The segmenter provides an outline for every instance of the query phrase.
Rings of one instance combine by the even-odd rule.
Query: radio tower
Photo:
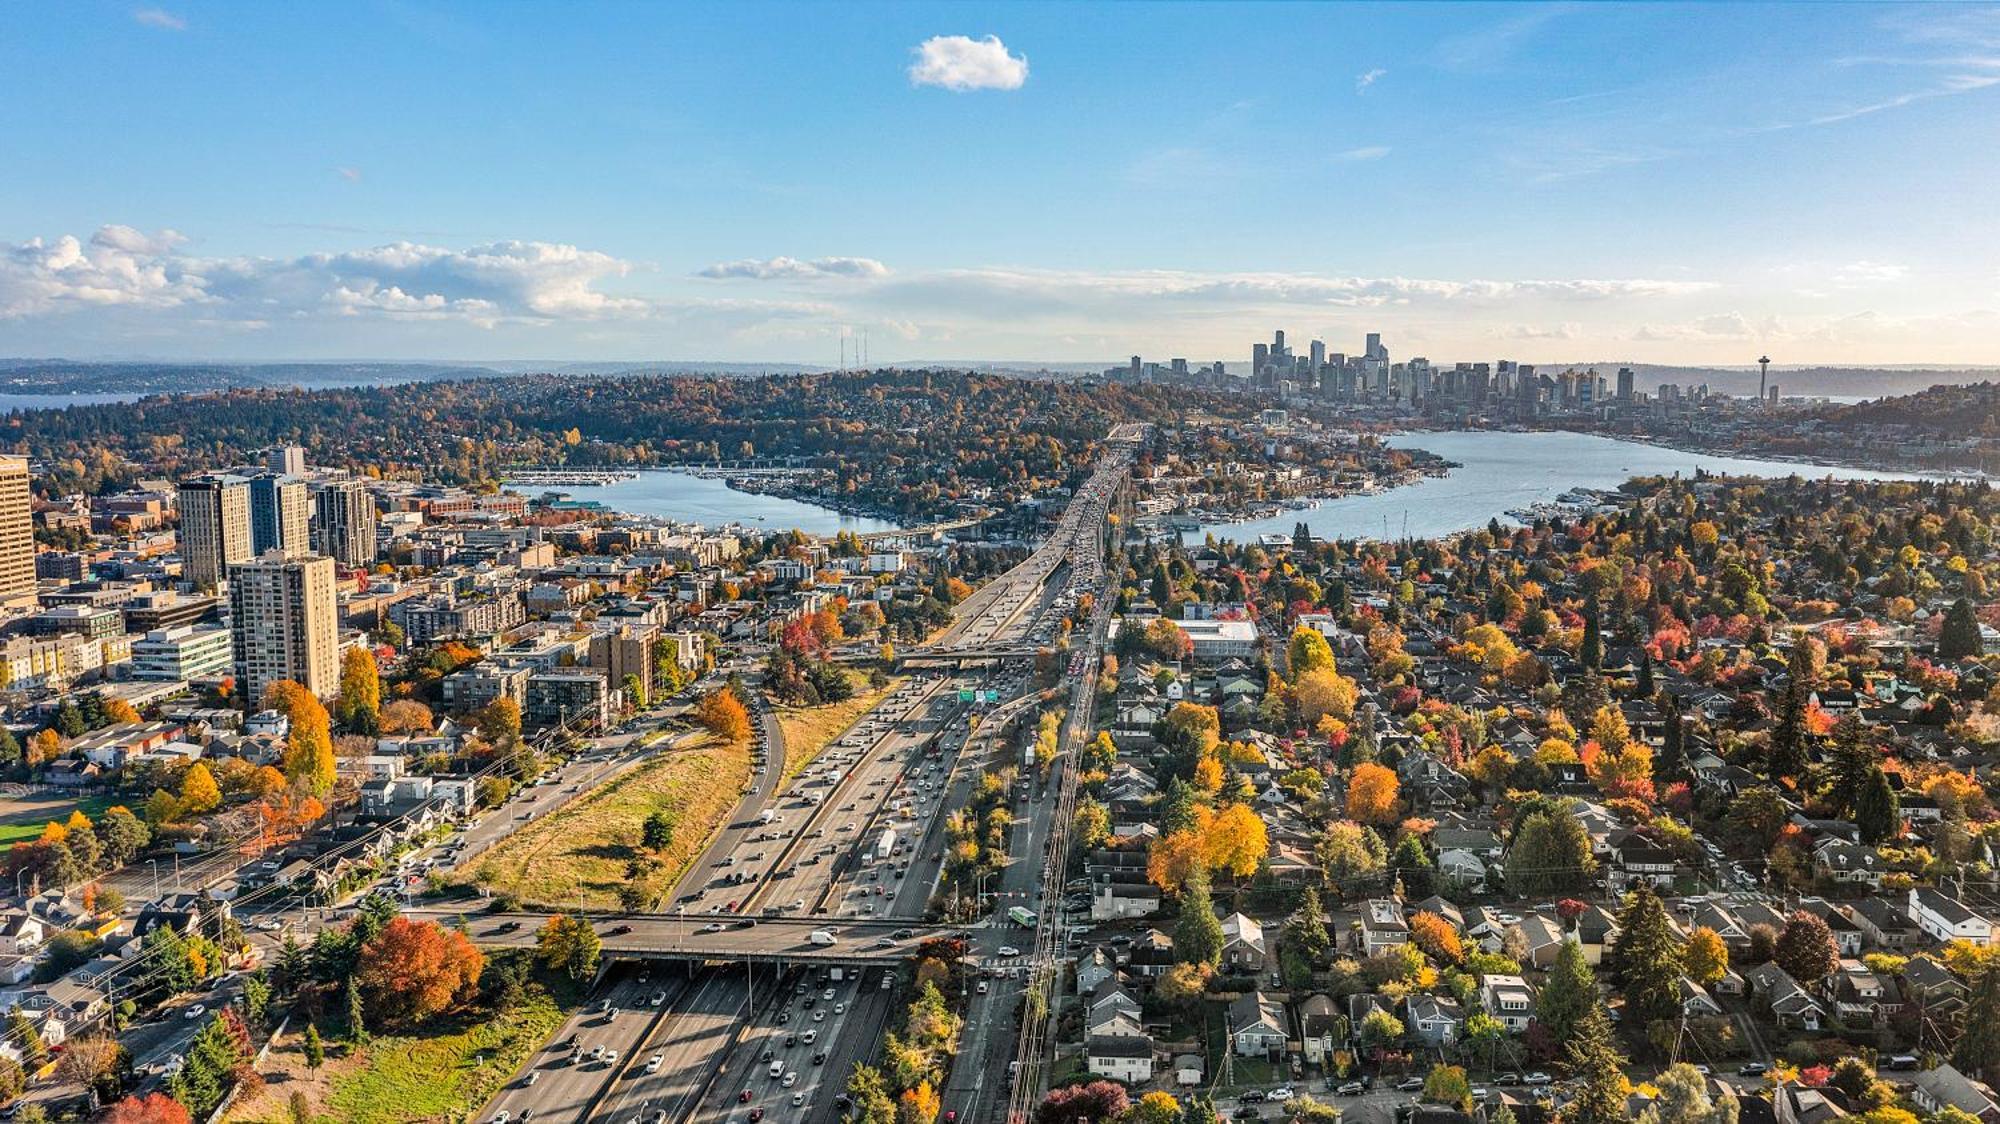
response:
[[[1767,354],[1758,360],[1760,367],[1760,382],[1758,399],[1760,410],[1767,407],[1767,398],[1768,368],[1771,361]]]

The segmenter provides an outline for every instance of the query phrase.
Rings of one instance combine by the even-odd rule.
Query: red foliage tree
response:
[[[470,996],[483,969],[484,958],[463,932],[444,928],[434,922],[416,922],[399,917],[391,921],[362,948],[356,977],[369,1018],[386,1026],[408,1026],[442,1014]]]
[[[128,1096],[113,1106],[105,1119],[108,1124],[191,1124],[190,1114],[180,1103],[162,1093],[153,1093],[145,1096]]]

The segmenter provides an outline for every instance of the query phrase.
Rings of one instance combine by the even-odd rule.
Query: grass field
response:
[[[81,810],[94,821],[107,809],[121,801],[107,796],[93,796],[79,800],[68,797],[0,800],[0,849],[22,840],[38,838],[49,820],[66,820],[73,810]]]
[[[404,1124],[408,1122],[459,1122],[468,1120],[562,1022],[566,1012],[580,1001],[578,992],[555,995],[539,984],[530,984],[522,1003],[477,1022],[443,1020],[435,1032],[421,1035],[377,1035],[357,1051],[341,1056],[329,1042],[328,1061],[316,1074],[306,1071],[299,1033],[291,1031],[271,1050],[262,1069],[268,1085],[260,1095],[234,1105],[225,1119],[233,1124],[291,1124],[290,1100],[294,1091],[305,1093],[315,1121],[345,1124]],[[338,1029],[323,1025],[323,1034]]]
[[[904,682],[905,677],[891,677],[883,688],[871,691],[867,688],[865,675],[852,669],[844,669],[857,693],[845,701],[814,707],[773,706],[784,736],[786,748],[783,778],[789,779],[805,768],[861,715],[872,708]]]
[[[665,892],[693,860],[736,803],[750,775],[749,746],[724,744],[705,733],[515,832],[478,861],[471,873],[472,881],[495,892],[554,907],[619,908],[618,890],[627,884],[626,863],[645,854],[639,847],[642,824],[655,810],[668,810],[677,820],[673,842],[660,856],[660,865],[646,885],[655,897]]]

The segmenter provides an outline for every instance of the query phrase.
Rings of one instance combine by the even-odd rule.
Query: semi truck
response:
[[[893,855],[897,840],[896,831],[892,828],[885,828],[877,842],[874,858],[878,861],[885,861]]]

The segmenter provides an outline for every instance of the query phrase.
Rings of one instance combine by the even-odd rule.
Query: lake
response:
[[[0,393],[0,415],[32,410],[136,401],[141,395],[133,393],[22,394],[21,394]]]
[[[1388,442],[1393,446],[1424,449],[1461,465],[1447,475],[1378,493],[1326,500],[1315,509],[1283,512],[1271,518],[1204,526],[1190,541],[1208,532],[1220,539],[1249,540],[1265,534],[1290,535],[1298,522],[1305,522],[1317,538],[1338,539],[1430,538],[1484,526],[1491,518],[1512,524],[1505,512],[1549,501],[1574,488],[1614,488],[1633,476],[1693,475],[1698,468],[1714,474],[1847,479],[1902,480],[1937,478],[1926,474],[1833,467],[1698,453],[1569,432],[1449,431],[1398,435]]]
[[[575,485],[552,489],[520,485],[513,489],[533,497],[549,490],[561,491],[577,501],[597,501],[613,511],[716,526],[734,522],[773,533],[794,529],[828,538],[840,531],[863,532],[894,530],[899,525],[892,521],[849,515],[830,508],[783,497],[749,493],[731,489],[721,480],[668,470],[646,470],[632,478],[605,485]]]

